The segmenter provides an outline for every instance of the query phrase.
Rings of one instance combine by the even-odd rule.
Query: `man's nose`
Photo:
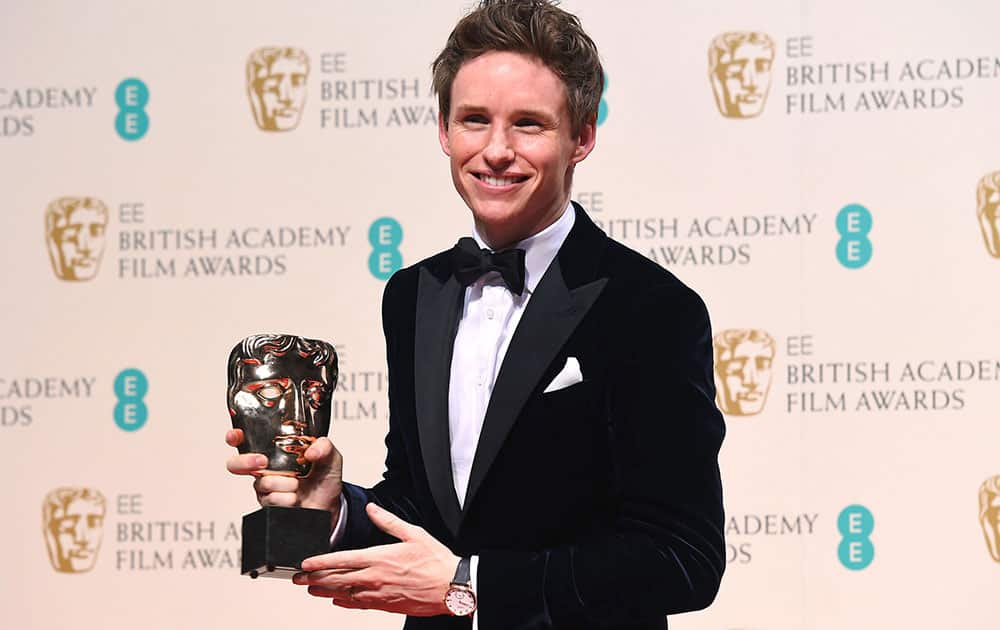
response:
[[[291,102],[292,98],[291,93],[292,95],[291,81],[288,76],[284,76],[279,82],[278,87],[278,95],[280,100],[284,102]]]
[[[483,152],[483,156],[489,166],[495,170],[501,170],[510,164],[513,160],[515,155],[510,136],[510,131],[500,126],[496,126],[491,132],[489,136],[487,145]]]
[[[742,373],[742,382],[745,386],[756,387],[759,381],[757,368],[752,361],[748,361],[744,366]]]
[[[85,227],[79,231],[77,237],[77,245],[80,252],[88,255],[92,247],[92,238],[88,229]]]
[[[286,419],[295,420],[304,420],[304,405],[302,397],[302,393],[298,386],[292,386],[286,394],[285,407],[286,414]]]
[[[745,65],[741,74],[741,86],[750,91],[755,91],[758,83],[758,74],[754,63],[750,62]]]

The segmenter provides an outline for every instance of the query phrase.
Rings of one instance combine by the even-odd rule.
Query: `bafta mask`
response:
[[[230,353],[228,365],[228,404],[233,426],[244,431],[244,440],[239,449],[241,453],[254,452],[266,455],[269,461],[267,469],[268,473],[304,477],[309,474],[311,466],[304,458],[304,452],[315,439],[327,435],[330,423],[331,401],[338,377],[338,361],[335,349],[327,342],[287,335],[253,335],[242,340]]]
[[[1000,170],[982,177],[977,188],[977,210],[978,220],[988,252],[994,257],[1000,258]]]
[[[263,47],[252,52],[247,63],[247,86],[251,107],[256,123],[261,130],[270,131],[287,131],[298,127],[306,98],[306,84],[309,72],[309,58],[303,50],[287,47]]]
[[[775,342],[767,332],[760,330],[744,330],[735,329],[722,331],[713,338],[716,358],[715,368],[720,406],[724,413],[737,416],[755,415],[764,409],[772,378],[772,366],[776,348]]]
[[[979,507],[980,523],[985,537],[988,550],[993,560],[1000,563],[1000,474],[985,481],[980,488],[979,495]]]
[[[51,202],[46,211],[46,241],[54,273],[61,279],[71,281],[85,281],[94,278],[98,271],[104,247],[106,227],[108,222],[108,209],[100,200],[88,197],[64,197]]]
[[[727,32],[716,37],[710,45],[709,52],[710,80],[718,109],[723,116],[734,118],[751,118],[760,114],[765,105],[771,81],[772,66],[775,54],[775,45],[767,34],[759,32]]]
[[[56,571],[67,573],[80,573],[90,571],[95,565],[102,540],[106,502],[104,497],[98,490],[87,488],[61,487],[50,492],[45,498],[43,504],[43,532],[50,561]]]

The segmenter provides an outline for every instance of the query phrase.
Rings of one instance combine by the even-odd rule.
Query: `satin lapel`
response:
[[[473,463],[467,495],[464,504],[466,510],[472,503],[475,495],[530,394],[535,390],[543,373],[593,304],[607,282],[605,277],[571,290],[567,288],[558,259],[555,259],[537,286],[519,323],[506,353],[491,396]]]
[[[432,495],[444,521],[453,534],[457,533],[461,510],[454,488],[451,463],[448,415],[448,395],[451,361],[455,334],[459,320],[463,293],[461,285],[450,275],[442,282],[426,268],[421,268],[418,287],[415,329],[415,354],[414,375],[416,415],[421,452]]]

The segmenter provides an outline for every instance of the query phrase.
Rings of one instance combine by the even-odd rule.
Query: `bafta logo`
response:
[[[979,183],[977,189],[977,211],[979,223],[988,252],[994,257],[1000,258],[1000,170],[984,176]]]
[[[101,544],[106,504],[104,496],[96,489],[77,487],[61,487],[50,492],[45,498],[43,504],[43,533],[51,565],[57,571],[65,573],[81,573],[89,571],[94,567]]]
[[[719,404],[723,413],[736,416],[748,416],[760,413],[764,409],[772,378],[772,365],[776,350],[776,344],[772,337],[764,330],[742,329],[723,330],[714,337],[715,367]]]
[[[309,72],[309,59],[305,52],[299,49],[290,47],[261,47],[251,53],[247,62],[247,88],[252,111],[257,125],[263,131],[287,131],[295,129],[300,121],[306,98],[306,84]]]
[[[88,197],[62,197],[50,203],[45,214],[46,240],[53,271],[58,278],[68,281],[84,281],[91,280],[97,275],[104,247],[106,229],[108,221],[108,209],[99,199]]]
[[[994,561],[1000,563],[1000,474],[985,481],[979,489],[980,522],[986,541],[988,550]]]
[[[717,106],[722,115],[729,118],[750,118],[758,116],[763,110],[770,87],[775,48],[774,42],[767,34],[760,32],[727,32],[716,36],[709,48],[709,76]]]

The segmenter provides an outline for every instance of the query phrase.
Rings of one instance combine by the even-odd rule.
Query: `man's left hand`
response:
[[[302,563],[303,573],[296,574],[293,579],[296,584],[307,585],[310,595],[332,598],[334,604],[345,608],[374,609],[417,616],[450,614],[443,601],[460,559],[422,528],[408,523],[370,502],[366,508],[370,520],[383,531],[399,539],[399,543],[371,547],[366,549],[335,552],[307,558]]]

